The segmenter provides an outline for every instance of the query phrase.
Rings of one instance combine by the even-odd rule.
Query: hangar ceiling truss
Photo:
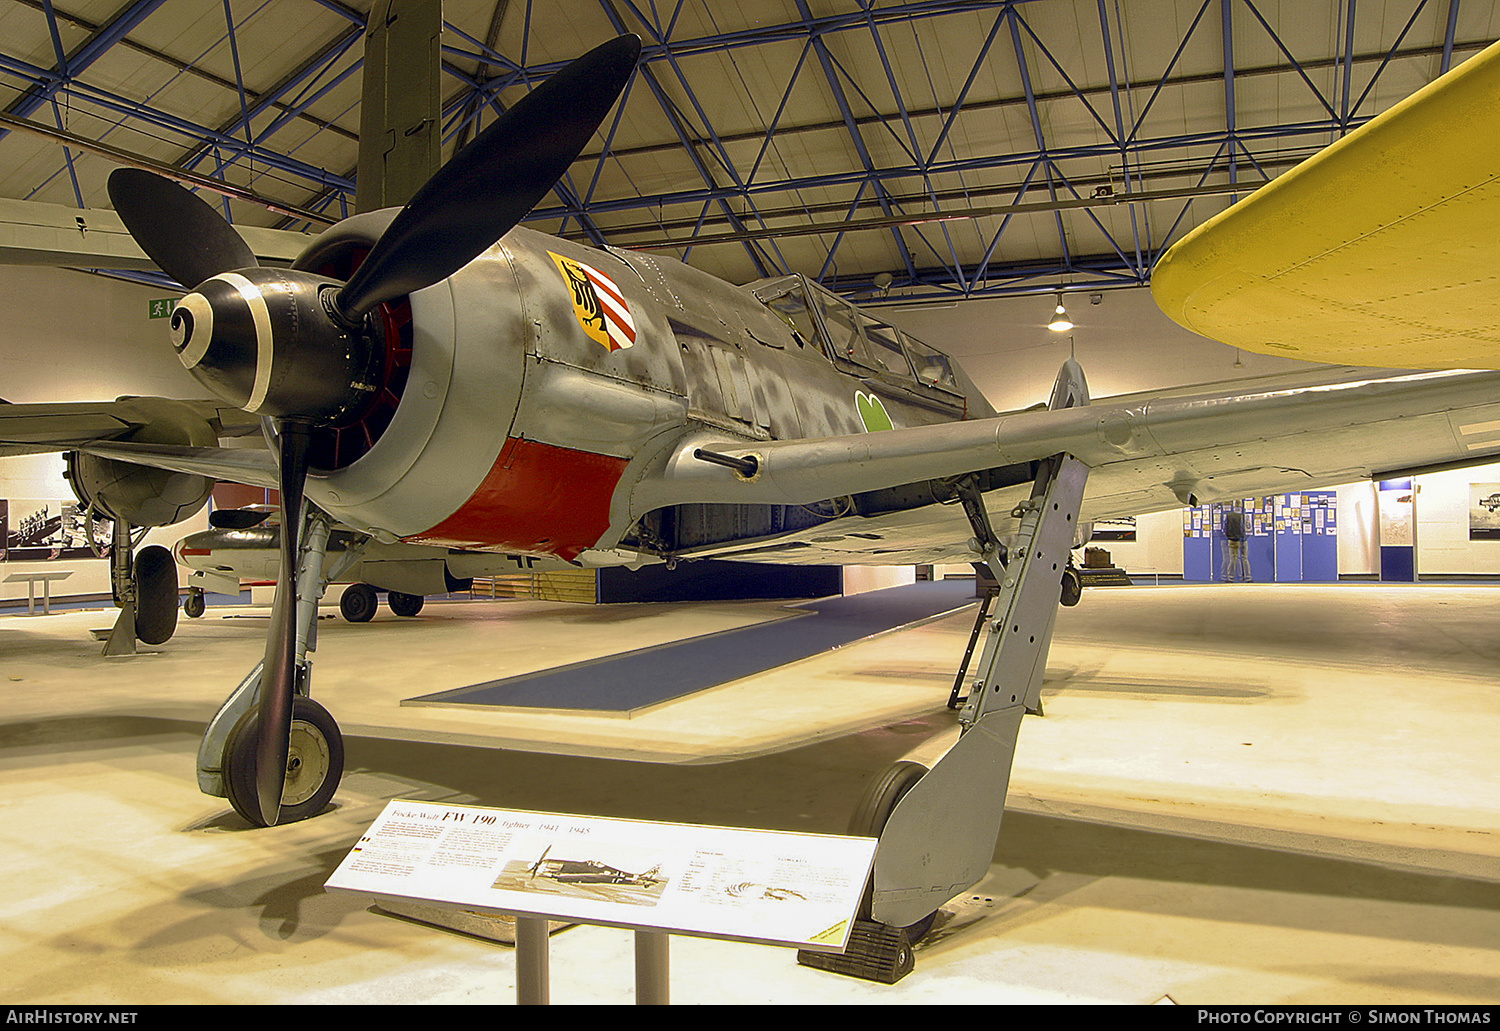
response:
[[[734,281],[800,271],[855,299],[928,302],[996,295],[1145,285],[1164,247],[1232,201],[1385,109],[1496,38],[1495,6],[1467,0],[750,0],[731,7],[698,0],[578,0],[564,5],[517,0],[449,0],[444,9],[442,135],[446,156],[525,90],[592,45],[622,31],[644,38],[639,74],[584,156],[528,220],[537,228],[582,240],[666,252]],[[253,224],[316,228],[354,211],[360,71],[368,5],[326,0],[0,0],[0,195],[88,207],[106,206],[103,180],[115,163],[162,163],[216,184],[228,217]]]

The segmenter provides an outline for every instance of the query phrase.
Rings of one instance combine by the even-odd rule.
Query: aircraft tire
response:
[[[1083,587],[1080,574],[1074,569],[1069,568],[1064,571],[1061,586],[1061,604],[1068,607],[1076,606],[1081,599]]]
[[[375,589],[368,584],[358,583],[351,585],[344,591],[339,603],[342,616],[349,622],[360,623],[369,621],[375,613],[378,601]]]
[[[387,603],[394,614],[404,617],[412,617],[417,615],[423,607],[425,600],[424,595],[409,594],[393,591],[387,591]]]
[[[197,589],[190,589],[188,596],[183,601],[182,606],[183,614],[194,619],[202,617],[206,610],[206,602],[203,592]]]
[[[175,562],[168,548],[154,545],[142,549],[134,558],[136,597],[135,627],[137,638],[144,643],[153,645],[165,643],[172,637],[176,627],[178,610],[178,586]]]
[[[306,696],[298,695],[293,698],[292,718],[288,757],[288,773],[277,821],[278,826],[296,822],[318,814],[326,809],[340,782],[344,765],[344,745],[337,723],[324,707]],[[255,760],[259,726],[258,711],[253,709],[244,714],[231,732],[225,750],[222,769],[227,798],[236,812],[254,826],[264,826],[259,809],[255,780]]]
[[[895,807],[926,773],[928,768],[919,763],[904,760],[897,762],[877,776],[869,785],[851,817],[848,833],[852,836],[865,837],[879,837]],[[908,942],[914,945],[931,930],[937,915],[935,911],[905,927]],[[864,891],[857,914],[860,919],[873,920],[873,869]]]

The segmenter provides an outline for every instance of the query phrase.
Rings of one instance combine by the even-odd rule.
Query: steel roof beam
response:
[[[1343,57],[1298,62],[1288,54],[1288,63],[1235,69],[1238,80],[1294,72],[1302,73],[1343,66]],[[1077,90],[1036,92],[1035,97],[1040,105],[1074,96],[1082,98],[1111,95],[1112,86],[1105,84],[1081,87]],[[1026,105],[1024,94],[990,100],[967,102],[964,110],[969,113],[979,113]],[[615,155],[621,158],[679,151],[680,147],[677,142],[662,142],[617,150]],[[1159,84],[1164,88],[1219,82],[1222,72],[1189,74],[1165,79]],[[779,130],[779,135],[787,135],[833,131],[844,127],[840,120],[785,126]],[[1442,56],[1444,47],[1434,45],[1409,48],[1390,56],[1397,60],[1409,60]],[[1454,42],[1453,52],[1475,53],[1490,45],[1494,40]],[[856,116],[856,122],[861,128],[886,122],[897,115],[893,113],[877,113],[866,116]],[[763,134],[756,132],[721,135],[725,145],[761,139]],[[946,116],[941,108],[911,109],[910,114],[914,120]],[[1387,52],[1355,54],[1355,65],[1385,61]],[[1318,93],[1320,100],[1333,119],[1338,119],[1338,112]],[[586,153],[579,160],[589,160],[592,156]],[[935,155],[928,155],[928,163],[935,161]]]
[[[132,40],[128,36],[119,40],[116,45],[145,56],[224,89],[235,89],[235,83],[195,65],[185,63],[163,52]],[[59,10],[48,0],[11,0],[37,10],[50,9],[55,21],[62,21],[92,33],[98,31],[102,26],[74,13]],[[357,140],[357,134],[344,129],[336,124],[319,118],[305,111],[300,111],[297,116],[310,122],[321,130],[329,131],[351,140]],[[249,95],[258,102],[263,97],[251,91]],[[278,103],[273,105],[285,111],[287,106]],[[355,31],[353,35],[356,40],[362,33]]]
[[[1105,59],[1109,79],[1111,100],[1115,124],[1115,138],[1120,147],[1121,169],[1127,196],[1135,191],[1130,170],[1129,151],[1125,144],[1124,116],[1121,101],[1119,80],[1116,71],[1111,34],[1105,0],[1096,0]],[[1143,282],[1145,275],[1139,217],[1133,205],[1129,208],[1134,248],[1134,265],[1138,271],[1138,276]]]
[[[865,170],[865,180],[874,183],[878,203],[887,218],[895,213],[882,183],[874,182],[875,165],[853,116],[847,97],[838,80],[838,75],[825,42],[812,29],[813,17],[806,0],[797,0],[798,11],[803,17],[826,80],[842,116],[845,128]],[[891,229],[891,234],[909,277],[915,276],[915,265],[899,229]],[[842,241],[841,234],[836,243]]]
[[[237,117],[217,127],[217,132],[230,135],[272,109],[282,112],[259,134],[258,141],[263,141],[294,120],[306,118],[349,139],[357,141],[358,135],[335,125],[310,116],[307,109],[322,96],[362,66],[362,60],[358,60],[311,96],[285,104],[282,99],[309,79],[314,82],[364,36],[359,30],[347,30],[344,34],[320,49],[314,56],[262,93],[247,91],[247,97],[254,98],[252,104]],[[177,163],[183,167],[192,167],[203,158],[208,145],[203,144],[185,154]]]
[[[1449,5],[1440,66],[1440,75],[1451,70],[1460,0],[1449,0]]]
[[[160,6],[166,0],[135,0],[69,55],[59,57],[59,66],[48,75],[46,82],[37,82],[5,108],[5,113],[25,118],[44,104],[75,77],[85,71],[107,51]],[[61,47],[54,16],[49,9],[47,14],[54,38]],[[6,132],[0,131],[0,139],[4,138]]]
[[[719,140],[717,131],[710,121],[688,79],[683,73],[671,48],[667,36],[658,24],[648,19],[641,13],[632,0],[622,0],[648,29],[648,33],[663,47],[663,58],[669,64],[681,87],[713,144],[714,153],[720,165],[734,182],[757,221],[765,224],[745,190],[745,186],[727,150]],[[773,239],[768,242],[775,257],[774,266],[781,272],[788,271],[789,266]],[[655,82],[644,55],[638,69],[648,76],[648,82]],[[670,25],[675,26],[676,18],[675,13]]]
[[[1050,199],[1055,204],[1058,198],[1053,177],[1054,170],[1061,175],[1049,155],[1043,133],[1018,26],[1019,16],[1012,10],[1009,14],[1010,30],[1016,61],[1026,98],[1039,160],[1043,170]],[[1053,217],[1065,265],[1070,264],[1069,246],[1060,213],[1054,211]]]
[[[715,199],[737,229],[743,229],[744,225],[728,203],[729,198],[743,196],[746,192],[742,184],[736,190],[726,191],[719,187],[711,171],[699,155],[686,126],[675,104],[667,94],[643,55],[637,69],[637,75],[647,84],[668,122],[708,188],[709,195],[703,199]],[[751,243],[745,242],[745,250],[761,277],[772,275],[772,267],[764,256]],[[600,0],[601,6],[617,32],[623,33],[629,30],[611,0]]]
[[[933,175],[984,169],[997,169],[1027,165],[1046,157],[1056,164],[1072,160],[1115,156],[1120,150],[1109,142],[1054,149],[1045,154],[1035,151],[962,159],[940,163],[930,168]],[[910,166],[869,171],[855,170],[794,178],[779,182],[748,185],[743,192],[749,194],[786,193],[806,188],[852,186],[871,180],[888,181],[920,177],[920,171]],[[590,209],[600,213],[679,205],[697,205],[706,200],[720,201],[741,197],[741,191],[718,187],[598,201]],[[1156,150],[1214,146],[1217,152],[1226,139],[1222,129],[1198,133],[1138,140],[1127,151],[1133,157]],[[1326,133],[1338,127],[1337,121],[1325,119],[1319,121],[1239,129],[1239,140],[1279,139]],[[538,208],[529,217],[534,220],[563,217],[567,211]],[[1358,125],[1369,119],[1351,119],[1351,125]]]
[[[923,167],[922,150],[914,129],[877,25],[874,20],[873,12],[867,0],[858,0],[866,11],[869,29],[905,130],[911,145],[908,151],[916,167]],[[950,267],[956,280],[961,282],[965,280],[965,272],[946,223],[940,223],[939,227],[943,235],[949,254]],[[923,181],[929,201],[935,209],[941,209],[930,179],[924,172]],[[920,229],[914,227],[914,231],[926,241]],[[936,249],[929,242],[928,247],[936,253]]]

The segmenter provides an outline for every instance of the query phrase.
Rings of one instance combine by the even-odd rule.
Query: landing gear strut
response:
[[[178,610],[178,585],[175,561],[167,548],[153,545],[134,552],[137,540],[128,521],[115,519],[110,555],[112,597],[119,610],[115,625],[107,635],[102,653],[106,657],[128,656],[136,654],[136,641],[153,645],[165,643],[175,633]]]
[[[983,878],[988,873],[1000,827],[1016,739],[1024,713],[1040,713],[1043,675],[1089,468],[1064,452],[1041,463],[1030,498],[1011,514],[1020,521],[1014,545],[1003,555],[973,481],[957,485],[974,535],[972,545],[999,581],[993,613],[984,615],[986,639],[966,698],[953,698],[961,731],[955,743],[929,768],[904,760],[882,773],[868,791],[860,812],[887,813],[878,829],[879,844],[868,890],[870,903],[862,908],[841,963],[821,961],[818,953],[799,952],[799,963],[889,983],[910,971],[911,930],[926,933],[934,913],[945,903]],[[1069,360],[1060,373],[1049,405],[1054,410],[1088,403],[1081,368]]]
[[[311,655],[316,649],[317,604],[330,579],[341,571],[323,569],[330,526],[327,516],[310,507],[294,580],[296,595],[296,676],[286,774],[277,825],[312,817],[327,808],[340,781],[344,764],[343,742],[339,727],[327,710],[309,697],[312,663]],[[253,824],[262,824],[255,777],[259,719],[258,699],[264,666],[259,663],[239,684],[207,727],[198,753],[198,783],[203,793],[226,798],[237,813]],[[346,556],[345,563],[357,561],[358,555]]]

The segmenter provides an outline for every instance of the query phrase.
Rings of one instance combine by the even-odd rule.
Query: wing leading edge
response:
[[[822,439],[746,443],[703,432],[686,437],[632,488],[631,505],[636,516],[667,505],[714,503],[805,505],[828,499],[1032,461],[1067,451],[1092,468],[1085,508],[1094,516],[1138,514],[1215,499],[1345,482],[1389,470],[1476,462],[1500,453],[1500,373],[1327,369],[1240,382],[1220,389],[1188,389],[1107,399],[1084,407],[1014,412],[992,418]],[[698,448],[757,463],[753,477],[693,457]]]
[[[259,420],[236,408],[212,401],[185,401],[156,397],[129,397],[107,402],[74,402],[35,404],[11,404],[0,402],[0,458],[75,449],[99,442],[129,438],[153,426],[202,425],[217,438],[236,437],[260,433]]]
[[[1162,311],[1185,328],[1234,347],[1314,361],[1345,362],[1393,368],[1500,368],[1500,290],[1495,289],[1500,257],[1500,44],[1495,44],[1199,227],[1171,247],[1152,271],[1152,292]]]

